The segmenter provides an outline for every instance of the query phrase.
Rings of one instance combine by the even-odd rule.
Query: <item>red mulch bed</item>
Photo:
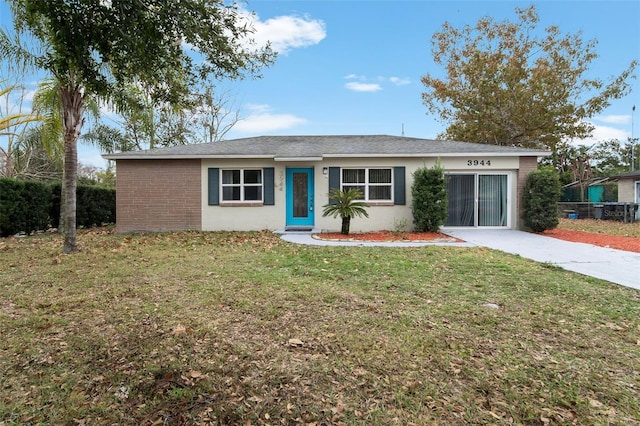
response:
[[[640,253],[640,238],[623,236],[619,236],[595,233],[574,230],[556,229],[544,231],[543,235],[567,241],[586,243],[598,246]]]

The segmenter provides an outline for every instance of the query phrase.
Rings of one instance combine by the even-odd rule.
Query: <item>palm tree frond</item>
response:
[[[51,78],[41,81],[33,99],[32,108],[41,117],[42,125],[40,131],[43,147],[50,156],[55,158],[62,155],[64,148],[62,138],[63,132],[62,111],[61,113],[60,81]]]
[[[334,202],[323,206],[323,216],[340,217],[369,217],[368,213],[366,209],[368,206],[366,202],[360,201],[363,196],[363,192],[355,188],[351,188],[346,191],[334,188],[329,192],[329,199]]]

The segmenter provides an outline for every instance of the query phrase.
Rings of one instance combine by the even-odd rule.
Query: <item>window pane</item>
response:
[[[222,173],[222,183],[225,184],[240,184],[240,170],[223,170]]]
[[[475,192],[474,185],[475,179],[474,175],[448,175],[446,179],[446,186],[448,197],[448,202],[447,206],[448,212],[445,226],[475,226],[475,215],[474,200]]]
[[[244,183],[247,184],[257,184],[262,182],[262,174],[261,170],[245,170],[244,173]]]
[[[369,169],[369,183],[391,183],[391,169]]]
[[[293,176],[293,218],[308,218],[309,216],[308,206],[310,201],[308,196],[309,182],[309,175],[305,172],[299,173],[294,171]]]
[[[479,175],[478,200],[478,226],[507,226],[507,175]]]
[[[260,186],[245,186],[245,190],[244,188],[245,194],[245,201],[258,201],[262,200],[262,187]]]
[[[365,169],[343,169],[342,172],[343,179],[343,183],[365,183]]]
[[[226,201],[239,201],[240,199],[240,187],[238,186],[227,186],[229,187],[224,187],[222,188],[223,194],[223,200]]]
[[[357,199],[364,199],[365,186],[363,185],[344,185],[343,187],[343,191],[346,192],[350,189],[356,189],[362,192],[362,196]]]
[[[369,200],[391,200],[391,186],[369,186]]]

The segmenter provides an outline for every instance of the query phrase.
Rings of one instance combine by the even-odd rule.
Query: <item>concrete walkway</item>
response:
[[[556,265],[570,271],[597,278],[640,290],[640,253],[629,252],[595,246],[589,244],[569,242],[545,236],[514,230],[492,230],[470,229],[468,230],[448,230],[443,232],[466,242],[464,243],[429,243],[407,242],[368,243],[355,241],[347,242],[324,241],[313,239],[309,233],[286,233],[281,236],[283,240],[295,243],[325,246],[331,245],[338,246],[373,246],[396,247],[418,247],[430,245],[447,245],[459,247],[480,246],[518,255],[524,258]]]

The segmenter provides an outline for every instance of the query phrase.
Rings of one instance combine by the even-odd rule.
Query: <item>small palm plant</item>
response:
[[[342,221],[341,233],[345,235],[349,235],[350,221],[352,217],[370,217],[365,209],[368,205],[362,200],[363,194],[360,190],[353,188],[343,191],[334,187],[329,193],[329,199],[334,201],[323,206],[323,216],[341,217]]]

